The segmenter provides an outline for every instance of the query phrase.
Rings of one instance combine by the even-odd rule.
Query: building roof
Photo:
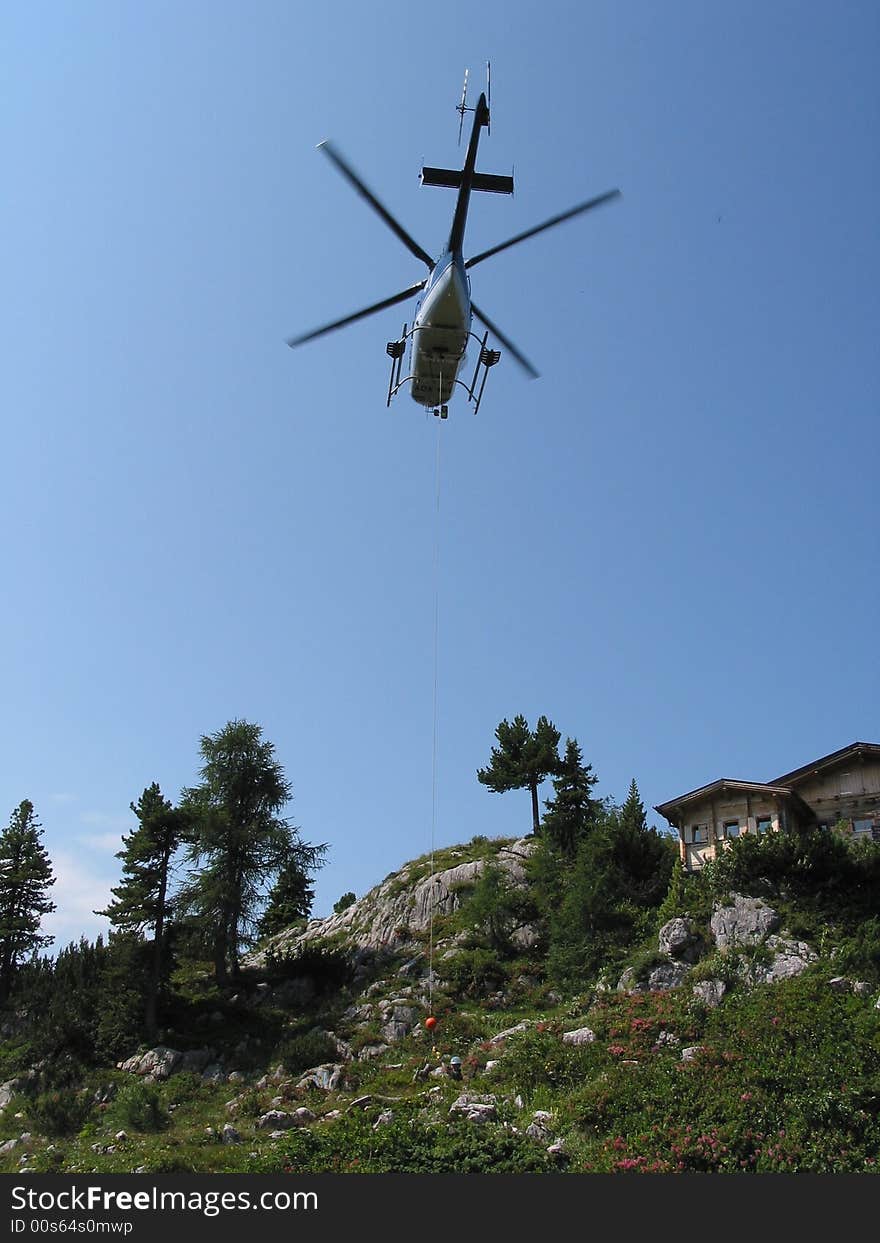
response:
[[[744,793],[754,792],[795,799],[801,801],[794,788],[800,782],[827,768],[831,768],[854,759],[875,758],[880,760],[880,744],[860,742],[855,742],[849,745],[779,777],[769,783],[748,782],[734,779],[719,779],[654,807],[656,811],[672,822],[672,813],[679,811],[687,805],[719,793],[739,792]]]
[[[774,784],[783,785],[795,784],[801,780],[814,775],[826,768],[834,767],[841,763],[854,758],[865,758],[869,757],[880,759],[880,744],[860,742],[855,742],[845,747],[840,749],[775,779]]]
[[[793,792],[789,787],[778,783],[767,784],[731,779],[720,779],[661,804],[657,805],[653,808],[666,818],[670,819],[669,813],[681,808],[687,804],[700,801],[715,794],[728,793],[760,793],[783,798],[791,798]]]

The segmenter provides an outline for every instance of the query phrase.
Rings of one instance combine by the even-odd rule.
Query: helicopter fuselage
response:
[[[415,319],[410,332],[411,346],[409,371],[411,379],[410,394],[414,401],[425,407],[444,405],[449,401],[465,358],[471,323],[470,284],[461,252],[454,255],[445,250],[433,269],[424,294],[418,305]]]

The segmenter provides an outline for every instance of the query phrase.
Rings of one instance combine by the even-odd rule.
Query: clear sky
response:
[[[90,911],[106,901],[130,804],[154,780],[171,799],[197,778],[199,738],[238,717],[261,724],[296,791],[290,811],[307,841],[329,843],[329,862],[317,880],[316,915],[350,889],[360,894],[431,844],[435,469],[440,438],[437,845],[529,830],[528,793],[492,795],[476,781],[502,717],[547,715],[580,744],[599,777],[598,793],[623,800],[633,776],[648,807],[722,775],[763,781],[855,740],[880,741],[877,644],[880,284],[878,280],[878,5],[696,0],[415,5],[61,1],[5,7],[2,22],[2,355],[0,823],[24,797],[33,800],[59,877],[52,929],[61,941],[107,926]],[[284,338],[405,288],[424,271],[314,148],[329,136],[427,251],[445,242],[454,200],[451,191],[419,187],[420,164],[459,164],[456,105],[465,66],[478,89],[491,58],[493,129],[480,145],[482,171],[516,174],[515,197],[474,196],[464,251],[472,254],[615,185],[624,198],[473,269],[473,297],[542,371],[531,383],[506,356],[492,374],[478,418],[460,397],[442,425],[403,395],[386,411],[387,343],[413,313],[406,304],[292,352]]]

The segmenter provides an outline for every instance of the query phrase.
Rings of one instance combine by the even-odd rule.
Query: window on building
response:
[[[756,833],[761,834],[769,832],[772,826],[772,818],[769,816],[760,816],[756,818]]]
[[[691,827],[691,842],[694,844],[706,844],[709,840],[709,828],[708,824],[696,824]]]
[[[873,820],[869,818],[863,819],[854,819],[852,823],[853,825],[853,833],[856,835],[864,835],[871,836],[873,830],[874,824]]]
[[[737,838],[740,834],[740,824],[738,819],[728,820],[723,822],[721,834],[722,838]]]

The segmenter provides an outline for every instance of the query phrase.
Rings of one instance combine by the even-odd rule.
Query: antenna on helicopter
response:
[[[469,70],[465,68],[464,80],[462,94],[460,103],[456,109],[460,115],[460,120],[458,142],[460,146],[461,141],[464,117],[466,111],[472,111],[466,105],[466,101],[468,78]]]
[[[489,61],[487,61],[487,104],[488,108],[487,133],[491,135],[491,65]]]

